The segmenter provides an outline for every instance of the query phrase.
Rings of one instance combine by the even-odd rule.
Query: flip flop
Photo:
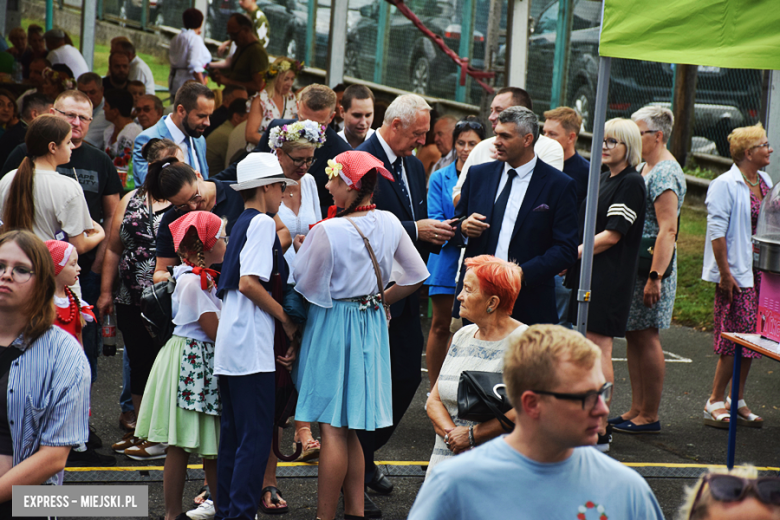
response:
[[[261,500],[260,507],[261,511],[266,514],[283,514],[289,512],[289,508],[286,504],[284,507],[269,507],[266,505],[264,495],[270,491],[271,497],[271,503],[275,505],[281,503],[280,497],[284,498],[281,492],[276,486],[268,486],[262,490],[263,499]]]

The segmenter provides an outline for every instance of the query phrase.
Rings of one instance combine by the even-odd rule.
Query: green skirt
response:
[[[220,416],[180,408],[177,404],[180,369],[183,352],[189,340],[179,336],[173,336],[158,353],[148,379],[143,396],[141,408],[138,414],[135,436],[154,442],[160,442],[181,448],[190,453],[194,453],[201,457],[216,458],[218,451],[220,427]]]

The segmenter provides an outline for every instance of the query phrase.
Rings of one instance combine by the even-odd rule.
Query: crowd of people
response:
[[[576,321],[590,163],[575,150],[583,118],[569,106],[547,111],[541,123],[526,90],[513,86],[498,90],[490,105],[491,133],[479,118],[439,115],[417,94],[405,94],[382,106],[366,85],[294,87],[304,64],[288,57],[268,60],[269,23],[253,0],[240,0],[244,13],[232,14],[216,62],[202,39],[203,14],[194,8],[183,11],[183,29],[170,43],[169,107],[156,95],[154,77],[127,37],[113,38],[106,77],[93,73],[63,30],[13,29],[9,51],[30,88],[19,96],[0,88],[0,321],[0,403],[10,420],[0,420],[0,514],[10,511],[12,484],[62,484],[65,465],[116,465],[89,424],[91,387],[98,378],[102,323],[114,316],[124,342],[119,424],[126,432],[110,449],[137,461],[164,459],[165,518],[254,518],[258,509],[274,515],[290,510],[276,477],[277,458],[273,446],[282,373],[298,391],[293,423],[301,461],[319,459],[317,519],[335,519],[341,494],[345,520],[382,516],[366,489],[390,495],[394,484],[376,464],[376,454],[392,437],[421,383],[420,360],[425,352],[429,392],[426,407],[435,435],[427,476],[409,518],[494,518],[515,505],[505,481],[536,488],[527,509],[542,518],[552,501],[582,515],[593,508],[604,518],[663,518],[657,501],[643,478],[606,456],[614,433],[657,434],[665,369],[659,330],[670,327],[677,286],[676,243],[686,186],[682,168],[665,147],[675,124],[670,110],[652,105],[604,126],[587,335],[570,330]],[[759,125],[736,129],[729,138],[734,166],[712,183],[707,196],[708,223],[703,278],[716,284],[714,349],[719,358],[703,423],[728,428],[731,400],[722,401],[732,373],[735,346],[718,332],[754,332],[761,274],[752,269],[750,237],[772,180],[763,172],[773,150]],[[734,473],[705,475],[685,507],[687,518],[705,518],[727,500],[778,512],[778,481]],[[487,418],[459,417],[459,396],[466,371],[502,376],[511,408]],[[173,283],[170,338],[159,341],[142,313],[143,292],[157,283]],[[631,400],[628,411],[608,417],[615,385],[611,351],[614,337],[626,337]],[[184,511],[184,481],[191,454],[202,459],[206,477],[196,510]],[[763,421],[743,400],[752,352],[745,351],[737,405],[740,424],[761,428]],[[433,315],[425,344],[419,306],[428,297]],[[209,77],[224,88],[208,88]]]

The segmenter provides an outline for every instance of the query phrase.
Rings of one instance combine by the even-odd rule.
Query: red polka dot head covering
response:
[[[59,275],[69,260],[72,253],[75,249],[73,245],[67,242],[55,240],[47,240],[45,243],[53,259],[55,272],[55,276]]]
[[[210,251],[216,243],[223,223],[220,217],[210,212],[204,211],[193,211],[187,213],[173,222],[168,226],[173,237],[174,244],[174,248],[178,251],[181,242],[190,228],[193,227],[196,229],[198,236],[204,246],[204,251]]]
[[[340,154],[333,159],[328,161],[328,166],[325,170],[330,180],[339,175],[349,187],[354,185],[356,189],[360,189],[361,185],[360,180],[363,176],[372,170],[376,169],[378,174],[390,181],[394,181],[394,177],[388,170],[384,168],[383,162],[367,152],[351,150]]]

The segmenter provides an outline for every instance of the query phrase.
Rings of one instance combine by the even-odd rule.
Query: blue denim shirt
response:
[[[10,345],[25,352],[13,362],[9,371],[7,398],[8,421],[13,443],[13,466],[17,465],[37,452],[41,445],[55,447],[73,446],[88,441],[90,371],[87,359],[76,339],[58,327],[53,326],[31,344],[26,343],[21,335]],[[49,484],[62,484],[54,474],[44,483]]]

